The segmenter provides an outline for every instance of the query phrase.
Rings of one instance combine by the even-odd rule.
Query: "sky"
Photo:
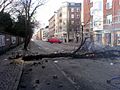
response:
[[[65,1],[72,2],[78,2],[79,3],[83,1],[84,0],[48,0],[48,2],[44,5],[38,8],[36,16],[37,20],[40,21],[41,27],[44,27],[48,25],[48,21],[53,14],[54,16],[54,12],[58,10],[60,7],[62,3],[63,2],[67,2]]]

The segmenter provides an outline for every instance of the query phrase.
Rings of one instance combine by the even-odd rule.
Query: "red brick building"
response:
[[[95,43],[97,41],[99,43],[103,43],[101,44],[106,45],[115,46],[120,45],[120,0],[83,0],[84,8],[83,7],[84,19],[84,25],[85,25],[84,29],[84,33],[85,37],[87,37],[92,36],[91,40],[93,39]],[[101,17],[101,21],[99,21],[100,19],[98,18],[97,22],[96,20],[97,16],[96,16],[97,14],[99,18],[99,16]],[[100,16],[100,15],[100,14],[104,14],[103,15]],[[98,7],[98,11],[97,9]]]
[[[120,45],[120,0],[103,0],[104,4],[103,2],[104,6],[103,4],[104,16],[104,43],[105,45],[109,45],[113,46]]]
[[[90,9],[91,5],[90,4],[90,0],[83,0],[83,6],[84,4],[83,13],[84,25],[85,25],[84,30],[84,35],[85,37],[89,37],[90,33]]]
[[[84,3],[83,7],[84,19],[84,36],[86,37],[90,37],[90,40],[93,41],[95,42],[93,43],[97,43],[101,44],[102,43],[103,31],[103,1],[101,0],[83,0],[83,5]]]

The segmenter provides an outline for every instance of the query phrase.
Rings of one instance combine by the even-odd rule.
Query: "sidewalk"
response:
[[[22,49],[22,46],[21,45],[17,47],[13,49],[12,49],[4,54],[0,56],[0,90],[17,90],[17,88],[22,71],[23,65],[24,64],[11,64],[12,60],[9,60],[8,58],[11,54],[11,53]]]

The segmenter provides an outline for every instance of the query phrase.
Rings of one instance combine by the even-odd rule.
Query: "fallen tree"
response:
[[[22,58],[22,59],[26,61],[35,60],[39,60],[43,58],[53,58],[64,57],[79,58],[109,58],[116,57],[120,57],[120,51],[118,50],[105,50],[105,48],[100,48],[104,50],[98,51],[100,50],[95,50],[91,52],[86,51],[86,52],[81,52],[83,48],[83,51],[84,51],[83,47],[85,46],[86,42],[86,40],[89,38],[84,38],[83,35],[83,26],[82,28],[82,36],[81,34],[82,38],[81,42],[79,46],[75,51],[67,53],[58,53],[44,54],[31,54],[33,53],[29,54],[31,53],[24,55],[23,56],[18,54],[17,54],[13,57],[10,59],[14,58],[18,58],[22,56]]]
[[[79,58],[87,58],[85,59],[90,58],[107,58],[120,57],[120,51],[112,50],[107,50],[109,51],[94,53],[90,53],[78,54],[74,54],[74,55],[71,53],[58,53],[54,54],[56,53],[49,54],[45,54],[35,55],[31,55],[25,56],[24,55],[23,60],[27,61],[34,60],[38,60],[44,58],[52,58],[65,57]]]

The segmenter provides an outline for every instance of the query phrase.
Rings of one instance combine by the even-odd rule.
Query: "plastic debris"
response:
[[[58,63],[58,61],[53,61],[56,63]]]
[[[110,63],[110,65],[113,65],[113,63]]]

